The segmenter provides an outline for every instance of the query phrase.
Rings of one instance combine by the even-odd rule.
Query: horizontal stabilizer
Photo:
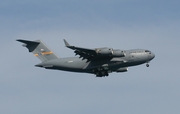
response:
[[[24,40],[18,39],[20,40],[15,40],[26,44],[41,44],[39,42],[33,41]]]
[[[40,43],[41,42],[32,41],[22,40],[18,39],[20,40],[15,40],[23,43],[26,45],[22,45],[28,48],[29,50],[29,52],[33,52]]]

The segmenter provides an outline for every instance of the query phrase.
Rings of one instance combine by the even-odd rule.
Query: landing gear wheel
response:
[[[146,67],[149,67],[149,64],[146,64]]]

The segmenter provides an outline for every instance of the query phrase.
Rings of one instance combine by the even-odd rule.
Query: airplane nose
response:
[[[151,53],[151,60],[155,58],[155,54],[153,53]]]

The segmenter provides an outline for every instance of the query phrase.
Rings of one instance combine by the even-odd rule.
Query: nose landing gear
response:
[[[149,61],[147,61],[146,66],[147,67],[149,67]]]

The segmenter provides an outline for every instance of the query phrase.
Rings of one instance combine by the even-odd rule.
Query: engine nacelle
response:
[[[104,56],[117,57],[124,57],[125,56],[125,52],[122,50],[114,50],[111,48],[98,48],[100,49],[96,49],[96,51],[97,55]]]
[[[122,50],[113,50],[113,52],[112,56],[115,57],[124,57],[125,55],[124,51]]]
[[[101,49],[96,49],[96,51],[97,55],[104,56],[112,56],[113,52],[113,49],[109,48],[99,48]]]
[[[120,68],[115,71],[117,72],[127,72],[128,70],[128,68]]]

